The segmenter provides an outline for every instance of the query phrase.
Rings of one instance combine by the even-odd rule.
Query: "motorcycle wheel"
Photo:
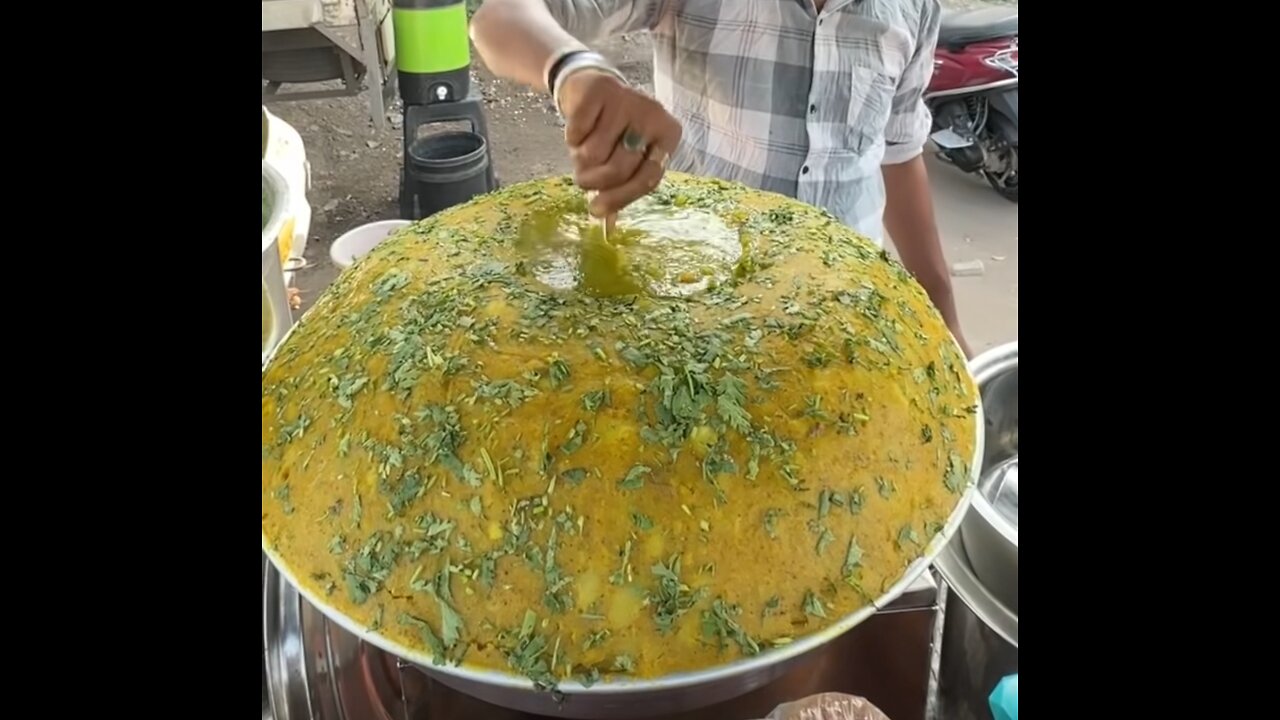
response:
[[[999,152],[1004,170],[1003,172],[995,172],[983,169],[982,173],[994,190],[1002,197],[1014,203],[1018,202],[1018,146],[1010,144],[1002,147]]]

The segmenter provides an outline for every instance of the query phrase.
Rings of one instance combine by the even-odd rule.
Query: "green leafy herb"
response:
[[[953,453],[949,455],[947,466],[944,477],[944,483],[947,489],[953,493],[958,493],[966,486],[968,479],[968,473],[965,462],[959,455]]]
[[[431,650],[433,657],[433,665],[444,665],[447,657],[447,651],[444,644],[426,621],[405,613],[401,613],[398,618],[400,624],[413,626],[418,630],[425,645]]]
[[[558,387],[567,382],[570,376],[570,368],[563,360],[558,357],[553,357],[549,364],[549,377],[553,387]]]
[[[583,650],[586,651],[601,645],[607,640],[611,633],[608,629],[602,629],[588,634],[583,644]]]
[[[473,487],[479,487],[483,480],[473,468],[462,464],[456,453],[465,437],[457,409],[451,406],[445,407],[433,405],[424,408],[415,415],[419,422],[430,423],[434,429],[422,439],[421,444],[428,457],[428,464],[439,463],[465,483]]]
[[[644,477],[651,473],[651,469],[644,465],[636,464],[628,471],[626,475],[618,484],[621,489],[628,490],[640,489],[644,484]]]
[[[488,450],[484,448],[480,448],[480,454],[490,477],[499,487],[504,487],[504,479],[502,470],[500,465],[494,463]]]
[[[593,413],[597,411],[602,407],[610,404],[611,400],[610,394],[608,390],[593,390],[584,394],[582,398],[582,404],[585,410]]]
[[[487,553],[481,557],[478,570],[478,581],[486,588],[492,588],[496,574],[496,558],[492,553]]]
[[[589,688],[601,681],[601,674],[597,667],[591,667],[579,679],[584,688]]]
[[[827,618],[825,608],[821,600],[811,591],[806,593],[803,603],[803,610],[806,614],[821,618]]]
[[[830,422],[831,418],[826,412],[821,409],[822,397],[819,395],[811,395],[806,398],[806,406],[803,415],[808,418],[816,420],[821,423]]]
[[[543,571],[546,588],[544,595],[544,605],[557,614],[565,612],[573,605],[572,595],[569,591],[573,578],[564,574],[556,562],[558,528],[552,527],[548,541],[543,566]]]
[[[680,556],[676,554],[671,556],[666,564],[658,563],[651,567],[651,571],[658,579],[657,589],[648,596],[653,610],[655,623],[661,633],[666,634],[674,628],[675,623],[701,599],[703,591],[694,591],[680,580]]]
[[[451,540],[451,534],[455,527],[454,522],[446,519],[439,518],[429,513],[416,517],[412,531],[422,537],[410,543],[407,553],[411,559],[416,559],[424,553],[439,554],[447,548]]]
[[[400,545],[384,532],[374,532],[365,543],[344,565],[343,578],[351,601],[359,605],[367,601],[369,597],[380,589],[390,575],[400,554]]]
[[[294,507],[291,502],[290,497],[290,486],[286,483],[277,487],[271,494],[281,503],[282,511],[285,515],[291,515],[294,511]]]
[[[508,665],[519,674],[530,679],[537,689],[544,691],[554,691],[557,683],[552,667],[544,656],[547,650],[547,642],[545,636],[533,634],[538,618],[531,610],[527,609],[516,644],[506,651]]]
[[[346,540],[343,534],[339,533],[332,537],[329,547],[329,552],[334,555],[339,555],[346,552]]]
[[[891,481],[881,476],[876,478],[876,483],[879,494],[884,498],[887,499],[891,498],[896,489]]]
[[[569,435],[565,442],[560,448],[561,452],[567,455],[572,453],[581,448],[585,441],[587,429],[585,422],[578,420],[571,430]]]
[[[649,364],[649,358],[641,351],[633,347],[622,347],[619,352],[620,356],[627,362],[635,367],[642,367]]]
[[[442,621],[442,639],[446,649],[452,649],[460,638],[464,628],[462,618],[444,599],[438,598]]]
[[[380,482],[380,489],[387,498],[392,512],[397,515],[401,514],[417,499],[425,492],[426,486],[420,475],[413,470],[404,474],[398,483],[392,483],[385,479]]]
[[[631,673],[635,671],[635,660],[628,655],[624,654],[615,657],[613,665],[613,670],[618,672]]]
[[[634,525],[641,531],[648,531],[653,529],[654,525],[652,519],[643,513],[633,511],[631,514],[631,518]]]
[[[702,626],[703,636],[716,639],[719,650],[723,651],[730,639],[738,644],[743,654],[749,656],[758,654],[760,650],[759,644],[735,620],[741,613],[741,609],[736,605],[726,605],[719,597],[712,601],[711,608],[702,612]]]
[[[933,430],[930,425],[924,424],[921,429],[921,440],[923,444],[927,444],[933,441]]]
[[[863,507],[865,500],[863,493],[861,489],[857,489],[850,492],[848,496],[848,508],[851,514],[856,515],[860,513]]]
[[[772,539],[778,538],[777,531],[777,523],[778,519],[782,514],[782,510],[775,508],[770,508],[765,511],[764,516],[764,526],[768,535]]]
[[[718,415],[727,426],[743,434],[749,433],[750,429],[751,418],[748,412],[743,408],[746,398],[745,393],[747,388],[746,383],[734,376],[726,373],[718,382],[717,387],[716,407]]]
[[[832,493],[829,489],[824,489],[819,492],[818,509],[818,516],[819,520],[825,519],[830,510],[832,497]]]
[[[842,575],[847,578],[853,575],[860,563],[863,552],[857,543],[855,538],[851,537],[842,568]]]
[[[919,545],[921,541],[914,528],[909,524],[902,527],[898,534],[897,542],[900,547],[905,548],[908,544]]]
[[[510,379],[488,382],[473,381],[472,385],[477,398],[491,400],[500,405],[506,405],[510,407],[517,407],[538,394],[537,389]]]
[[[614,585],[620,585],[631,580],[631,575],[630,556],[632,549],[632,544],[631,540],[627,540],[619,554],[621,561],[619,569],[610,575],[609,582]]]
[[[816,551],[818,555],[822,555],[829,544],[835,540],[834,536],[828,528],[822,526],[816,545]]]
[[[764,605],[762,615],[765,617],[771,616],[780,613],[781,598],[776,595],[769,598]]]
[[[578,485],[584,481],[587,475],[587,471],[582,468],[571,468],[560,473],[561,478],[571,485]]]

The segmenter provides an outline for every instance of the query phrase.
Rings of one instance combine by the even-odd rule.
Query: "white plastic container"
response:
[[[263,107],[262,112],[266,127],[266,145],[264,151],[264,159],[285,183],[288,199],[277,242],[287,287],[293,287],[295,272],[306,265],[304,257],[309,233],[312,210],[306,197],[310,187],[310,168],[302,138],[294,128]]]
[[[262,230],[262,364],[266,362],[268,356],[292,324],[292,318],[278,244],[285,223],[289,205],[289,188],[283,177],[268,162],[262,161],[262,187],[265,217]]]
[[[345,233],[332,243],[330,250],[330,257],[335,266],[345,270],[388,237],[397,231],[412,224],[409,220],[385,220],[359,226]]]

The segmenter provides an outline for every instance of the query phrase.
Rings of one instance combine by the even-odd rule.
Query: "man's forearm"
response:
[[[898,164],[882,166],[886,192],[885,227],[891,237],[904,265],[924,288],[947,323],[953,330],[959,326],[947,263],[941,248],[927,172],[922,155],[917,155],[914,159]]]
[[[558,24],[542,0],[486,0],[474,14],[471,23],[471,38],[489,70],[498,76],[524,84],[545,92],[550,90],[546,85],[546,72],[552,59],[571,49],[587,49]]]

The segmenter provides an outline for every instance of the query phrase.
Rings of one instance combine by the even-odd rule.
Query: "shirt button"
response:
[[[804,167],[803,165],[802,170],[801,169],[802,174],[808,174],[810,169],[809,170],[809,166],[805,165]]]
[[[816,113],[817,108],[816,104],[811,104],[809,108],[810,113]]]
[[[821,19],[818,19],[817,23],[820,27],[822,25],[824,21],[820,18]]]

